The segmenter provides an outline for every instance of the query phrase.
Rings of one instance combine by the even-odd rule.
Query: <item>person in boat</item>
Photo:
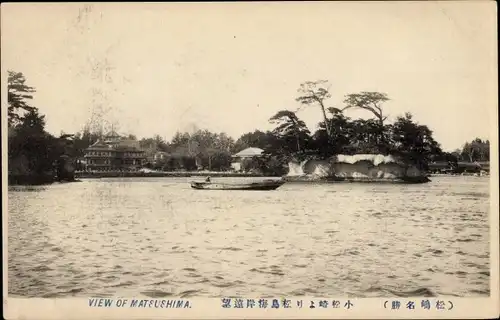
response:
[[[208,176],[205,180],[205,182],[210,183],[211,181],[210,176]]]

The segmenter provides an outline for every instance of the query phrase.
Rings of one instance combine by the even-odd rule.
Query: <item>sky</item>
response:
[[[22,72],[37,92],[32,102],[46,117],[48,131],[54,133],[80,131],[87,122],[97,123],[100,118],[123,134],[133,134],[140,138],[159,135],[169,140],[176,131],[188,131],[198,128],[227,133],[236,139],[245,132],[272,129],[269,118],[281,109],[297,110],[300,105],[295,100],[299,86],[303,81],[328,80],[332,97],[325,102],[327,106],[342,107],[345,94],[366,91],[385,92],[391,100],[382,106],[390,121],[410,111],[417,122],[427,125],[443,148],[450,151],[477,137],[490,139],[497,116],[496,8],[494,2],[470,1],[464,2],[435,2],[233,3],[119,4],[2,4],[2,81],[7,69]],[[298,115],[313,131],[322,119],[320,107],[312,106],[299,110]],[[346,115],[355,118],[370,118],[370,114],[363,111],[346,111]]]

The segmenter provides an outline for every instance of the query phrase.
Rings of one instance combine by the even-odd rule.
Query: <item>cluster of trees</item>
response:
[[[161,169],[167,171],[172,171],[180,169],[191,170],[195,170],[201,168],[218,171],[226,170],[230,167],[231,161],[231,153],[233,150],[234,140],[224,133],[213,133],[207,130],[202,130],[198,129],[191,133],[186,133],[177,132],[169,142],[165,142],[161,137],[157,136],[153,138],[140,140],[140,145],[146,152],[150,156],[159,151],[164,152],[163,157],[147,165],[157,169]]]
[[[387,123],[387,116],[383,108],[384,103],[390,100],[386,93],[374,92],[363,92],[345,95],[343,108],[327,107],[327,101],[331,96],[329,90],[328,81],[322,80],[314,82],[305,82],[298,89],[299,95],[296,99],[302,106],[319,108],[324,120],[317,125],[319,129],[312,133],[294,111],[288,110],[280,110],[268,120],[276,124],[275,130],[266,132],[257,131],[243,135],[240,140],[247,141],[252,145],[266,150],[267,156],[266,160],[273,164],[293,159],[300,161],[306,158],[316,158],[325,159],[337,154],[380,154],[396,156],[407,163],[415,165],[421,169],[426,170],[430,162],[445,161],[455,163],[462,161],[468,162],[483,161],[489,161],[489,141],[477,138],[470,142],[465,143],[462,149],[458,149],[453,152],[444,152],[438,142],[434,139],[432,130],[426,126],[415,121],[409,112],[397,117],[393,123]],[[357,109],[364,110],[372,115],[372,119],[352,119],[345,114],[348,109]],[[262,166],[262,162],[254,164]]]
[[[316,158],[325,159],[338,154],[390,154],[419,167],[425,169],[428,163],[446,157],[440,146],[433,137],[433,132],[426,126],[414,121],[410,112],[398,117],[393,123],[386,123],[387,117],[384,112],[383,104],[390,99],[385,93],[373,92],[363,92],[345,95],[344,108],[327,107],[327,99],[331,97],[327,81],[304,82],[298,90],[299,96],[295,99],[305,107],[318,107],[323,115],[323,121],[318,124],[318,130],[311,133],[304,122],[298,117],[297,112],[286,110],[279,111],[268,120],[276,124],[275,129],[269,132],[256,132],[244,135],[242,138],[265,150],[269,159],[282,162],[294,159],[298,161],[308,158]],[[353,119],[347,116],[345,111],[353,108],[365,110],[373,114],[373,119]]]
[[[299,161],[309,158],[325,159],[337,154],[357,154],[362,153],[391,154],[424,169],[430,161],[443,161],[452,155],[443,152],[433,137],[433,132],[427,126],[417,123],[408,112],[391,123],[386,123],[387,117],[383,109],[383,103],[389,100],[386,94],[377,92],[363,92],[347,95],[344,100],[345,106],[341,109],[327,106],[327,100],[331,97],[327,81],[304,82],[298,89],[299,95],[296,99],[304,107],[319,107],[323,118],[315,132],[310,132],[304,121],[299,118],[296,111],[280,110],[268,120],[275,125],[274,130],[247,132],[234,142],[228,135],[211,133],[205,130],[199,130],[192,134],[178,132],[171,142],[165,142],[159,137],[141,140],[142,146],[157,151],[163,151],[169,154],[166,160],[156,163],[156,168],[172,170],[179,168],[193,169],[199,166],[213,170],[226,170],[230,167],[231,155],[248,147],[258,147],[265,151],[264,156],[244,161],[241,166],[246,170],[255,169],[268,174],[284,174],[289,160]],[[373,114],[373,119],[351,119],[344,111],[352,108],[363,109]]]
[[[265,150],[264,156],[245,161],[242,165],[245,170],[256,169],[266,174],[284,174],[289,160],[299,161],[310,158],[326,159],[337,154],[391,154],[424,169],[430,161],[489,161],[489,140],[476,139],[465,144],[462,149],[449,153],[443,152],[433,137],[433,132],[425,125],[417,123],[409,113],[397,117],[393,123],[388,123],[383,107],[390,98],[383,92],[363,92],[346,95],[342,109],[328,106],[330,95],[328,81],[321,80],[313,82],[309,81],[300,85],[296,100],[304,107],[317,107],[323,118],[315,132],[311,132],[298,115],[299,110],[280,110],[268,120],[276,126],[272,131],[255,130],[244,134],[235,141],[224,133],[215,133],[199,129],[189,133],[177,132],[169,142],[158,136],[139,140],[139,144],[150,160],[159,152],[163,152],[163,157],[148,163],[149,167],[165,170],[195,170],[201,168],[218,171],[229,170],[231,162],[231,155],[249,147],[257,147]],[[102,136],[102,132],[93,131],[89,125],[76,134],[63,134],[56,138],[45,131],[45,117],[39,114],[38,109],[28,103],[36,89],[28,86],[22,73],[9,71],[8,89],[9,157],[9,175],[54,176],[64,177],[63,167],[69,163],[66,159],[75,159],[84,155],[84,150]],[[345,114],[348,109],[362,109],[373,115],[371,119],[353,119]],[[126,138],[137,140],[135,136],[130,135]]]
[[[283,174],[286,170],[286,164],[291,160],[301,161],[307,158],[318,158],[325,159],[337,154],[355,154],[364,153],[391,154],[424,169],[429,162],[447,159],[451,156],[443,151],[433,137],[432,131],[426,126],[415,122],[409,113],[399,117],[392,123],[386,123],[387,117],[384,113],[383,103],[389,100],[386,94],[377,92],[364,92],[346,95],[343,109],[327,107],[327,99],[331,97],[327,81],[318,81],[314,82],[306,82],[300,86],[297,101],[306,107],[315,106],[320,108],[324,120],[318,124],[318,130],[312,133],[294,110],[280,110],[268,120],[276,125],[273,130],[265,132],[258,130],[244,134],[234,142],[228,135],[211,133],[205,130],[199,130],[192,134],[178,132],[171,142],[164,142],[161,138],[143,139],[140,144],[156,151],[163,151],[169,154],[166,160],[155,164],[156,168],[171,170],[178,168],[195,169],[196,165],[213,170],[224,170],[229,168],[232,154],[248,147],[256,147],[266,150],[263,157],[246,160],[242,164],[243,170],[256,169],[268,174]],[[363,109],[373,113],[373,119],[352,119],[345,114],[345,110],[353,108]]]
[[[75,156],[72,145],[72,135],[61,134],[58,138],[45,131],[45,116],[40,114],[38,109],[30,105],[29,101],[33,98],[34,88],[27,85],[26,80],[22,73],[8,71],[8,167],[10,183],[26,183],[33,184],[50,182],[55,179],[64,180],[72,180],[73,178],[68,160]]]
[[[458,149],[451,153],[451,161],[456,162],[460,161],[467,162],[484,162],[490,160],[490,144],[489,140],[484,140],[477,138],[470,142],[466,142],[463,147],[462,150]]]

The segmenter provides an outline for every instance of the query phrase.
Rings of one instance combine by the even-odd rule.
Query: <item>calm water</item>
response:
[[[198,191],[190,189],[187,179],[166,178],[86,180],[80,183],[59,184],[43,187],[9,187],[9,293],[13,295],[46,297],[99,296],[200,297],[241,296],[331,296],[372,297],[392,295],[434,295],[489,296],[489,179],[482,177],[434,177],[432,183],[421,185],[342,184],[318,185],[286,184],[276,191]]]

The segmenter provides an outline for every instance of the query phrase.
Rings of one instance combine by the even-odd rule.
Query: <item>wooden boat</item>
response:
[[[265,191],[274,190],[278,188],[286,182],[282,180],[265,180],[260,182],[242,183],[228,183],[206,182],[191,182],[191,188],[199,190],[256,190]]]

